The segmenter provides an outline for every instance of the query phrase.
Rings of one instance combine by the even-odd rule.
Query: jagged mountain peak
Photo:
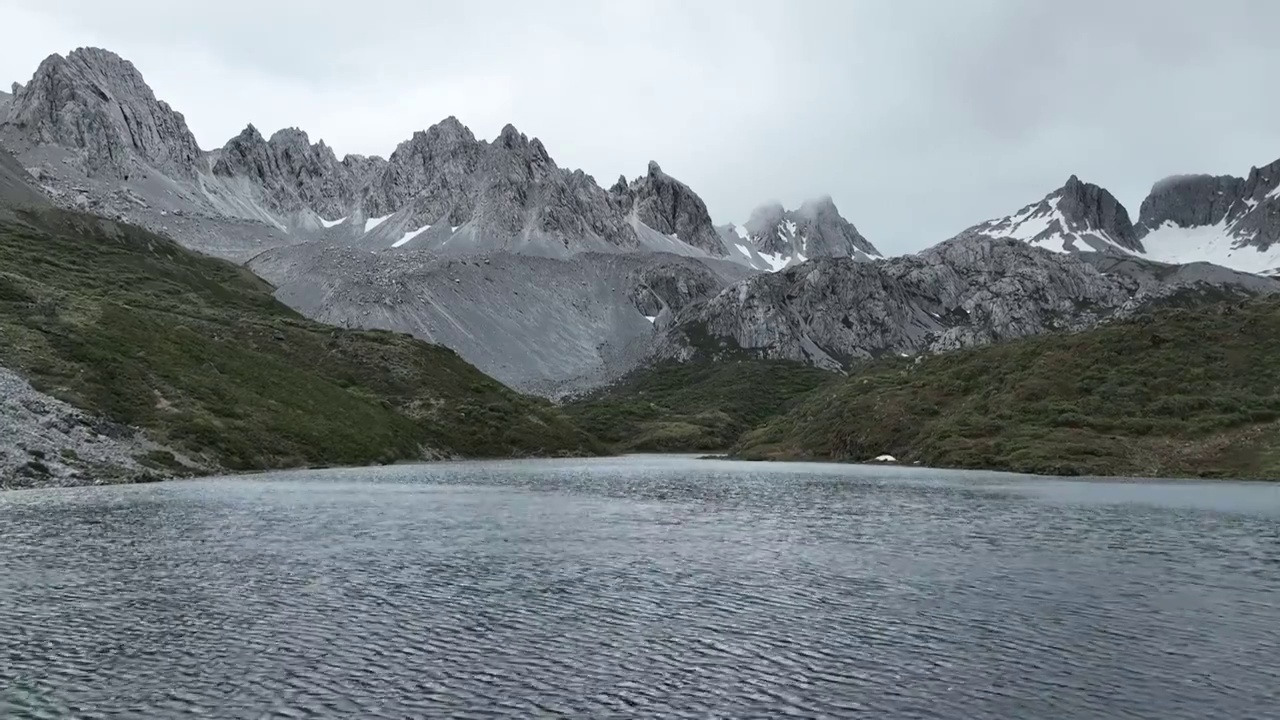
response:
[[[751,243],[772,271],[820,257],[840,257],[867,260],[881,257],[879,251],[857,231],[856,227],[842,216],[830,195],[822,195],[805,201],[795,210],[787,210],[780,201],[772,200],[758,206],[744,225],[739,226],[743,231],[740,235]]]
[[[833,199],[830,195],[821,195],[804,201],[797,210],[797,214],[814,218],[822,216],[839,215],[839,211]]]
[[[654,231],[712,255],[723,256],[728,253],[702,199],[687,185],[663,171],[655,160],[647,163],[646,174],[629,183],[622,177],[609,192],[626,214],[633,213],[638,221]]]
[[[299,143],[311,145],[310,139],[308,133],[301,129],[296,127],[282,128],[274,132],[269,139],[269,142],[276,143]],[[323,140],[316,143],[317,146],[324,146]]]
[[[969,228],[961,235],[977,235],[989,237],[1008,237],[1058,252],[1115,252],[1126,253],[1143,252],[1143,246],[1125,208],[1110,192],[1098,185],[1083,181],[1073,173],[1062,186],[1011,215],[987,221]]]
[[[431,138],[440,138],[459,142],[474,143],[478,141],[470,128],[463,124],[456,116],[451,115],[429,127],[424,131],[414,132],[416,137],[420,132]]]

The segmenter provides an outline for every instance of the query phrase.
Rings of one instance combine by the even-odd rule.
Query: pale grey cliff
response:
[[[802,361],[833,370],[847,367],[851,361],[891,354],[912,354],[956,349],[1050,331],[1083,329],[1174,293],[1203,291],[1247,295],[1280,289],[1275,281],[1218,269],[1182,271],[1136,259],[1122,267],[1113,263],[1115,256],[1050,253],[1020,241],[969,234],[915,254],[872,264],[836,258],[813,260],[777,273],[750,277],[680,312],[656,344],[656,356],[680,359],[738,353]]]

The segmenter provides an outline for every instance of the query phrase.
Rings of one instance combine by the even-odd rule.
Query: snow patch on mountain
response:
[[[838,257],[864,261],[884,259],[881,253],[859,233],[854,225],[842,217],[829,196],[804,203],[797,210],[787,210],[779,203],[768,203],[757,208],[747,222],[718,228],[725,246],[746,258],[748,264],[760,271],[775,272],[819,257]]]
[[[364,232],[367,233],[372,231],[393,216],[395,214],[393,213],[380,217],[367,219],[364,228]]]
[[[343,217],[337,220],[330,221],[323,218],[319,219],[324,228],[331,228],[340,225],[346,221],[349,217]]]
[[[398,240],[392,244],[392,248],[398,248],[406,244],[418,236],[430,229],[432,225],[425,225],[417,229],[407,232]]]
[[[1027,205],[1012,215],[978,224],[966,230],[964,234],[996,238],[1012,238],[1058,253],[1087,252],[1107,252],[1123,254],[1141,253],[1143,248],[1123,206],[1105,189],[1083,182],[1073,175],[1064,186],[1050,193],[1038,202]]]
[[[1245,272],[1266,275],[1274,275],[1280,271],[1280,245],[1274,244],[1264,249],[1249,244],[1247,240],[1232,235],[1232,224],[1222,221],[1215,225],[1182,227],[1170,220],[1148,232],[1143,241],[1148,250],[1147,258],[1173,264],[1205,262]]]

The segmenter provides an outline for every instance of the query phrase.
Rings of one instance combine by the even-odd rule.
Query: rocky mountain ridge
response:
[[[1260,168],[1252,167],[1246,177],[1198,175],[1175,176],[1158,181],[1141,204],[1137,223],[1133,223],[1124,207],[1106,190],[1072,176],[1064,186],[1009,216],[978,224],[961,233],[991,237],[1009,237],[1060,252],[1108,252],[1132,255],[1171,264],[1208,262],[1237,270],[1275,276],[1280,267],[1280,160]]]
[[[455,117],[447,118],[403,141],[388,158],[345,156],[292,127],[265,137],[252,125],[216,151],[200,151],[181,116],[155,97],[133,65],[104,50],[82,49],[46,60],[27,86],[18,86],[0,135],[59,203],[137,222],[192,248],[246,264],[277,287],[277,297],[308,316],[344,326],[393,329],[447,345],[504,382],[548,395],[606,380],[651,356],[687,358],[699,337],[830,368],[876,354],[929,352],[1058,328],[1085,327],[1188,280],[1185,274],[1143,265],[1138,277],[1121,273],[1142,263],[1113,267],[1104,274],[1032,250],[1027,243],[1067,254],[1155,257],[1156,220],[1201,220],[1199,185],[1177,184],[1134,226],[1122,205],[1106,190],[1071,177],[1062,188],[1007,218],[976,225],[954,240],[914,256],[886,260],[827,197],[790,210],[775,202],[759,208],[743,226],[715,226],[697,193],[650,162],[644,175],[604,188],[583,171],[559,168],[542,142],[508,125],[492,141],[479,139]],[[1237,224],[1270,196],[1275,183],[1269,169],[1220,188],[1234,199],[1220,215]],[[1217,285],[1249,284],[1233,276]],[[763,270],[782,275],[750,277]]]
[[[833,370],[847,368],[852,361],[888,355],[914,355],[980,345],[1051,331],[1084,329],[1114,317],[1124,317],[1138,307],[1182,293],[1221,294],[1243,297],[1280,291],[1277,281],[1207,265],[1175,267],[1108,253],[1052,253],[1019,240],[967,234],[919,253],[868,264],[845,258],[821,258],[775,273],[752,276],[680,312],[655,344],[656,357],[681,360],[745,353],[757,357],[800,361]]]
[[[340,160],[322,140],[313,144],[302,129],[286,128],[266,137],[251,124],[220,148],[202,152],[181,115],[156,98],[134,65],[108,51],[81,47],[64,56],[49,56],[25,86],[15,84],[16,95],[0,117],[0,140],[38,174],[60,203],[138,222],[204,252],[242,261],[270,248],[320,240],[375,249],[426,248],[454,255],[500,251],[559,257],[581,252],[657,251],[747,262],[728,252],[698,195],[651,161],[645,175],[607,190],[582,171],[559,168],[542,143],[508,124],[492,142],[479,139],[455,117],[447,118],[401,143],[388,158],[348,155]],[[170,218],[200,218],[195,225]]]
[[[975,225],[963,233],[993,238],[1008,237],[1059,252],[1104,252],[1111,251],[1141,253],[1145,251],[1125,208],[1110,192],[1094,184],[1082,182],[1073,174],[1062,187],[1048,194],[1041,200],[1024,207],[1014,214]]]
[[[788,210],[779,202],[767,203],[757,208],[745,224],[730,226],[735,248],[749,259],[754,251],[769,265],[765,269],[774,271],[815,258],[846,257],[864,261],[883,258],[882,254],[847,220],[842,216],[829,195],[804,202],[798,209]]]

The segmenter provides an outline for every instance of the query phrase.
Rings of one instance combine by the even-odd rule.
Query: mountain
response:
[[[1145,304],[1188,294],[1242,296],[1270,293],[1280,289],[1277,281],[1209,266],[1173,267],[1127,256],[1122,264],[1112,255],[1051,253],[1017,240],[967,234],[916,254],[868,264],[845,258],[820,258],[774,273],[748,277],[705,301],[688,305],[665,329],[654,347],[657,357],[681,360],[739,356],[794,360],[833,370],[848,368],[853,360],[950,350],[1058,330],[1080,330],[1129,313]]]
[[[774,271],[815,258],[840,257],[866,261],[882,258],[882,254],[841,215],[830,197],[804,202],[798,210],[787,210],[779,202],[768,203],[757,208],[745,224],[729,226],[721,230],[722,243],[745,257],[755,269]]]
[[[637,222],[678,242],[684,243],[713,256],[728,256],[703,201],[687,186],[663,172],[657,162],[650,161],[647,174],[629,183],[621,177],[610,191],[633,222]]]
[[[137,224],[197,251],[241,263],[275,286],[275,297],[309,317],[347,327],[399,331],[454,348],[468,362],[521,390],[556,397],[612,381],[653,357],[689,358],[707,338],[763,354],[836,368],[858,357],[933,351],[1066,327],[1088,327],[1122,307],[1185,285],[1235,288],[1245,281],[1213,270],[1170,270],[1130,263],[1099,274],[1096,259],[1070,264],[1001,248],[992,238],[1015,237],[1064,251],[1098,249],[1128,257],[1155,255],[1114,196],[1076,179],[1014,216],[976,226],[955,241],[912,257],[886,260],[827,197],[790,210],[774,202],[757,209],[743,226],[716,227],[697,193],[651,161],[643,174],[605,189],[583,171],[560,168],[541,141],[508,125],[492,140],[481,139],[453,116],[411,135],[387,159],[338,154],[296,127],[265,136],[252,125],[212,152],[198,149],[181,115],[156,98],[133,65],[106,51],[84,48],[45,60],[27,85],[18,87],[0,131],[0,140],[57,204]]]
[[[1006,237],[1019,240],[1057,252],[1101,252],[1144,253],[1144,248],[1125,208],[1110,192],[1096,185],[1082,182],[1073,174],[1062,187],[1046,195],[1042,200],[1024,207],[1015,214],[975,225],[962,233],[993,238]]]
[[[127,224],[63,210],[18,208],[0,216],[0,369],[0,485],[134,478],[143,466],[169,473],[384,462],[406,459],[596,453],[599,446],[547,402],[517,394],[465,362],[455,352],[396,333],[339,329],[306,319],[272,297],[273,288],[241,267],[186,250],[172,241]]]
[[[1273,479],[1280,477],[1280,397],[1274,391],[1280,384],[1280,297],[1145,310],[1129,318],[1075,334],[1055,333],[935,356],[885,359],[859,368],[846,379],[817,389],[787,413],[744,435],[733,454],[751,458],[867,461],[887,453],[902,463],[1065,475],[1176,477],[1187,476]]]
[[[719,272],[695,258],[657,253],[580,253],[568,259],[499,253],[453,257],[423,250],[371,253],[359,249],[311,244],[263,252],[248,267],[278,287],[277,298],[306,315],[338,326],[395,329],[451,348],[488,374],[520,390],[553,396],[588,388],[625,374],[643,360],[655,333],[690,302],[706,298],[748,272],[742,266],[720,262]]]
[[[1129,254],[1170,264],[1206,262],[1241,271],[1269,275],[1280,272],[1280,160],[1261,168],[1252,168],[1245,178],[1230,176],[1186,175],[1167,178],[1156,183],[1141,205],[1137,224],[1132,223],[1126,210],[1107,190],[1071,177],[1064,186],[1014,214],[975,225],[960,234],[1013,238],[1059,252],[1101,252]]]
[[[1251,168],[1246,178],[1227,176],[1190,175],[1167,178],[1155,184],[1140,208],[1138,231],[1153,258],[1171,262],[1206,261],[1250,272],[1275,274],[1280,268],[1280,165],[1279,160],[1261,168]]]
[[[721,259],[727,255],[700,197],[652,163],[644,176],[606,191],[584,172],[557,167],[544,145],[508,124],[492,142],[478,139],[457,118],[449,117],[401,143],[388,159],[350,155],[341,159],[322,141],[315,143],[299,128],[282,129],[267,138],[251,124],[220,148],[205,153],[198,147],[181,114],[156,98],[135,66],[111,52],[82,47],[65,56],[49,56],[26,85],[18,87],[0,132],[0,140],[53,189],[58,204],[137,222],[202,252],[242,262],[268,249],[316,241],[378,249],[425,249],[456,256],[502,251],[564,258],[580,252],[666,252]]]
[[[305,132],[295,128],[279,130],[267,141],[251,123],[218,152],[212,166],[213,175],[229,179],[246,178],[261,194],[261,204],[277,216],[291,217],[301,213],[304,217],[294,217],[290,224],[305,225],[307,219],[314,219],[313,230],[326,226],[325,219],[346,216],[373,169],[359,164],[360,160],[350,156],[341,162],[323,141],[313,145]]]
[[[54,55],[43,61],[26,87],[15,85],[7,122],[20,129],[31,142],[80,149],[78,159],[87,173],[124,179],[145,164],[177,177],[192,177],[202,154],[181,113],[156,98],[134,65],[107,51],[83,47],[65,57]]]
[[[265,135],[251,124],[219,149],[200,151],[180,115],[158,100],[132,64],[106,51],[84,48],[47,59],[16,97],[0,137],[60,205],[137,224],[197,251],[246,264],[278,287],[277,296],[309,316],[349,326],[391,329],[448,344],[504,381],[549,394],[626,373],[684,297],[699,299],[754,271],[739,253],[728,254],[702,200],[688,187],[651,162],[644,174],[606,189],[583,171],[559,168],[542,142],[508,125],[492,140],[479,139],[454,116],[410,136],[387,159],[338,154],[296,127]]]

